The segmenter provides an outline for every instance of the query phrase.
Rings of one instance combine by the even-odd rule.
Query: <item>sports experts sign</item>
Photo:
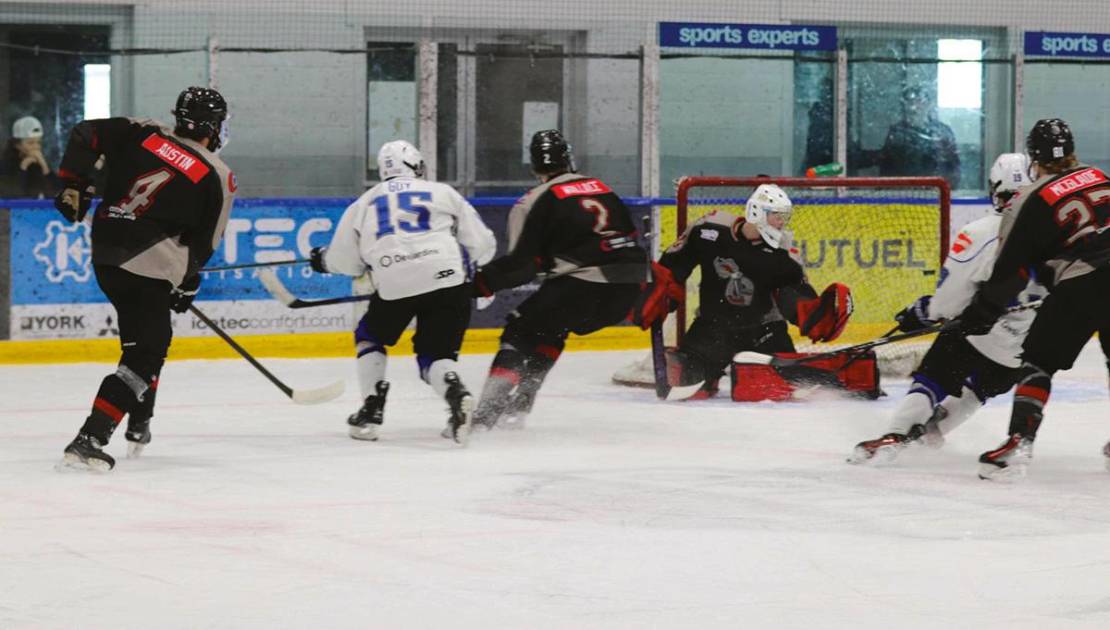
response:
[[[835,51],[837,46],[837,29],[831,26],[698,23],[673,22],[660,22],[659,27],[659,44],[663,47],[690,48],[727,48],[802,51]]]
[[[1110,34],[1067,33],[1043,32],[1025,32],[1024,37],[1024,53],[1028,56],[1110,58]]]

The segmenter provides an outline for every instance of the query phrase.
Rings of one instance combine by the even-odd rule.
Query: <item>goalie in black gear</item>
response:
[[[185,312],[196,295],[200,282],[199,271],[219,244],[230,212],[235,185],[233,174],[215,153],[226,141],[227,104],[217,91],[192,86],[181,93],[173,110],[176,124],[172,129],[152,120],[113,118],[81,121],[71,132],[59,173],[65,184],[54,204],[69,221],[81,222],[90,208],[95,164],[103,156],[107,173],[103,198],[92,219],[92,259],[97,282],[117,311],[122,354],[117,370],[103,379],[89,414],[77,437],[65,448],[64,463],[109,471],[116,462],[101,450],[125,415],[128,419],[129,455],[136,455],[150,439],[149,425],[159,374],[172,338],[170,311]]]
[[[571,148],[558,130],[536,132],[530,145],[532,171],[542,182],[516,202],[508,218],[509,253],[482,267],[475,279],[476,295],[487,297],[500,290],[525,284],[542,275],[545,279],[539,290],[510,313],[474,417],[475,426],[518,426],[530,411],[543,380],[560,355],[569,334],[586,335],[624,320],[648,275],[648,257],[637,241],[637,232],[627,207],[601,180],[576,173]]]
[[[748,199],[744,218],[718,210],[696,221],[672,244],[653,267],[654,282],[643,292],[633,312],[633,321],[645,329],[666,316],[683,296],[683,285],[696,267],[701,269],[699,313],[682,338],[677,350],[667,353],[668,380],[672,386],[690,386],[705,381],[693,398],[706,398],[716,394],[718,381],[736,353],[749,350],[763,353],[794,352],[794,344],[788,332],[788,322],[798,325],[801,333],[816,341],[833,341],[844,329],[852,310],[851,294],[847,286],[834,282],[819,296],[807,281],[801,264],[790,251],[792,236],[786,229],[794,206],[779,185],[761,184]]]

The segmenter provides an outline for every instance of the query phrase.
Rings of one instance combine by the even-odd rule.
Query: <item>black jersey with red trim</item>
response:
[[[525,284],[542,272],[550,276],[569,275],[589,282],[639,284],[648,280],[648,255],[638,243],[638,233],[629,211],[619,196],[598,179],[573,173],[558,176],[530,190],[511,209],[508,220],[509,253],[482,267],[482,283],[491,291]]]
[[[156,121],[124,118],[85,120],[72,129],[59,173],[62,178],[73,181],[89,181],[95,176],[95,163],[103,156],[106,175],[101,201],[92,220],[92,256],[94,264],[116,266],[141,276],[167,280],[176,286],[199,271],[218,246],[228,219],[236,186],[234,175],[217,155],[191,139],[176,136],[171,129]]]
[[[1104,172],[1094,167],[1080,165],[1063,173],[1043,177],[1021,191],[1004,211],[1000,231],[1001,247],[990,279],[983,289],[998,304],[1005,304],[1024,287],[1031,270],[1037,274],[1038,280],[1050,288],[1060,283],[1110,265],[1110,181]]]
[[[784,305],[781,314],[777,308],[776,297],[781,290],[788,289],[794,303],[797,297],[813,297],[815,293],[806,281],[802,266],[786,249],[774,247],[762,240],[750,241],[740,233],[744,219],[723,211],[717,211],[698,219],[668,248],[658,262],[671,270],[678,282],[684,282],[696,268],[701,267],[699,290],[699,313],[733,318],[739,326],[754,326],[765,322],[783,319],[782,312],[793,322],[795,309]]]

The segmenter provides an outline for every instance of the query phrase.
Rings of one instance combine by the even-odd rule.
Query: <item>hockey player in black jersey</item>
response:
[[[172,129],[153,120],[114,118],[81,121],[71,132],[59,173],[65,184],[54,203],[68,221],[81,222],[90,208],[95,162],[104,157],[107,174],[101,201],[92,219],[92,259],[97,282],[117,312],[122,355],[116,371],[103,379],[89,414],[76,438],[66,447],[63,463],[106,472],[114,466],[114,459],[102,450],[124,416],[128,416],[129,455],[136,456],[150,439],[149,425],[159,376],[172,336],[170,311],[185,312],[195,296],[200,284],[199,271],[218,245],[227,222],[236,185],[233,174],[215,153],[226,143],[227,104],[217,91],[193,86],[180,94],[173,110],[176,124]]]
[[[695,398],[713,396],[720,375],[738,351],[757,351],[762,353],[793,352],[795,347],[788,333],[787,321],[798,325],[801,333],[816,341],[832,341],[842,332],[853,310],[848,286],[834,282],[819,296],[806,280],[802,265],[789,252],[792,238],[786,227],[794,206],[778,185],[762,184],[748,198],[744,218],[718,210],[696,221],[672,244],[653,267],[654,280],[642,296],[633,312],[633,321],[646,328],[665,316],[682,294],[682,286],[696,267],[701,269],[699,313],[683,337],[677,350],[667,356],[670,385],[691,385],[706,382]]]
[[[1110,181],[1102,170],[1078,162],[1074,139],[1068,124],[1058,119],[1038,120],[1026,139],[1035,177],[1033,184],[1019,194],[1004,217],[1000,229],[1001,248],[989,280],[984,283],[958,320],[965,334],[982,334],[990,329],[1034,273],[1051,291],[1039,309],[1023,345],[1022,363],[1014,398],[1008,438],[1000,447],[980,456],[980,478],[1021,477],[1032,457],[1033,445],[1050,394],[1053,373],[1071,368],[1078,354],[1096,331],[1110,331]]]
[[[526,193],[513,207],[508,219],[509,253],[482,267],[475,277],[475,292],[480,296],[492,296],[496,291],[522,285],[542,276],[544,280],[539,290],[510,313],[474,416],[475,427],[518,426],[530,411],[543,380],[560,356],[569,333],[585,335],[624,320],[648,275],[648,257],[637,241],[637,232],[626,205],[601,180],[577,173],[569,144],[557,129],[537,132],[530,141],[531,169],[542,183]]]

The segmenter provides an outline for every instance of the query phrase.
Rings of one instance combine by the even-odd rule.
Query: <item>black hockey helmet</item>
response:
[[[1056,117],[1051,119],[1042,119],[1036,122],[1026,139],[1026,150],[1032,161],[1041,164],[1047,164],[1073,154],[1075,149],[1074,137],[1067,123]]]
[[[221,94],[212,88],[188,87],[181,92],[172,111],[176,121],[175,133],[193,139],[209,138],[209,150],[216,151],[224,142],[224,123],[228,115],[227,103]]]
[[[571,148],[559,130],[551,129],[536,132],[531,139],[530,148],[531,163],[532,171],[538,175],[547,175],[568,172],[576,172]]]

